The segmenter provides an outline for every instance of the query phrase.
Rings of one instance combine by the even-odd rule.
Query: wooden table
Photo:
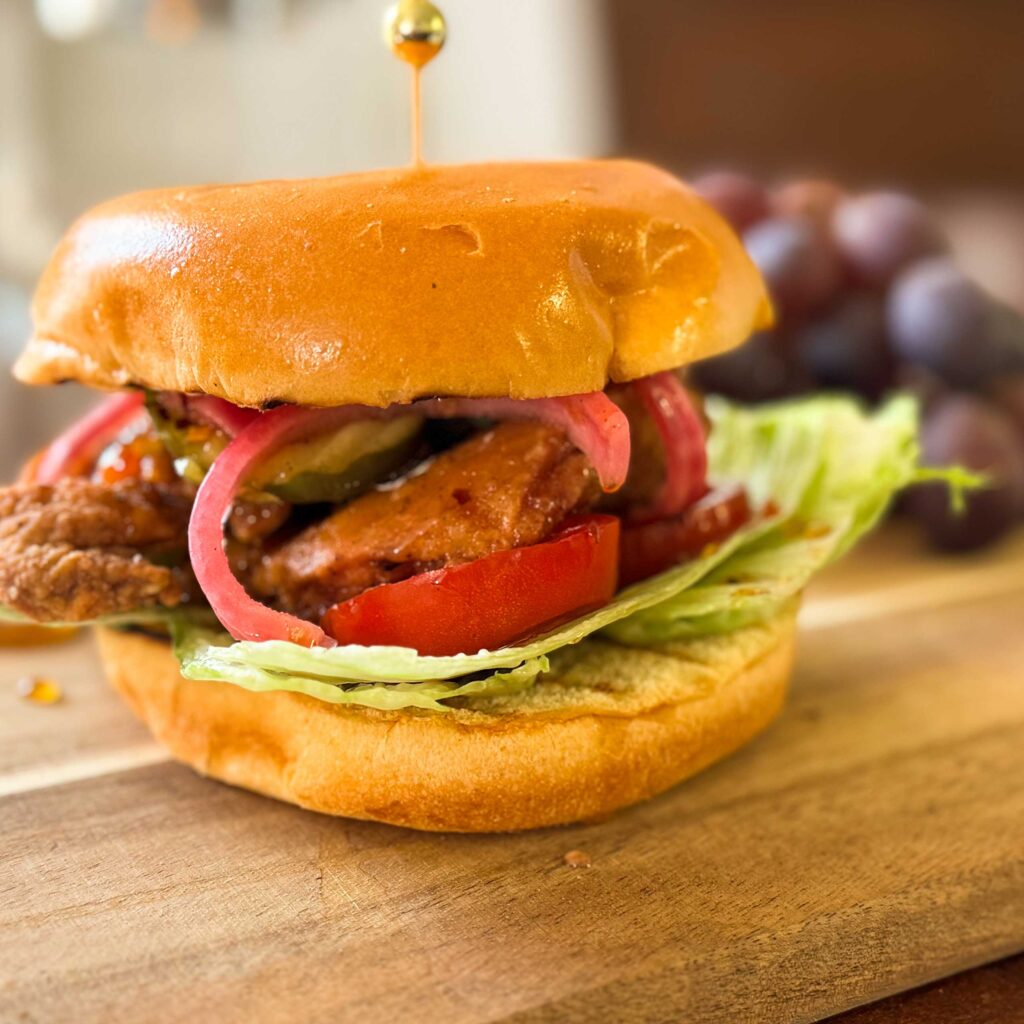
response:
[[[61,647],[0,654],[0,1021],[474,1021],[805,1021],[819,1018],[1024,949],[1024,536],[976,560],[925,559],[906,530],[891,528],[817,584],[805,608],[801,656],[788,709],[767,734],[729,760],[665,796],[600,824],[505,837],[436,836],[316,816],[205,780],[169,762],[102,684],[86,638]],[[45,671],[65,686],[66,701],[48,708],[31,705],[14,694],[15,677]],[[593,868],[570,869],[561,858],[574,847],[591,854]]]

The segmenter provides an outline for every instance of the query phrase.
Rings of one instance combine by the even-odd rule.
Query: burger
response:
[[[847,549],[918,474],[914,407],[899,398],[870,413],[839,397],[748,410],[689,392],[685,367],[738,345],[772,319],[762,279],[729,226],[678,179],[642,162],[600,162],[419,167],[339,177],[141,192],[93,208],[68,231],[43,274],[33,303],[34,332],[14,371],[25,384],[80,383],[112,394],[30,461],[16,484],[0,491],[0,600],[6,619],[56,625],[93,623],[108,680],[174,756],[205,775],[322,812],[430,830],[505,831],[594,819],[663,791],[746,743],[780,711],[793,659],[796,606],[809,576]]]

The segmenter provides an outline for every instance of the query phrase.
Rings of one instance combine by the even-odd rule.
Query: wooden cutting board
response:
[[[801,652],[791,700],[781,719],[752,746],[660,799],[599,824],[505,837],[436,836],[316,816],[199,778],[166,760],[101,682],[89,642],[0,655],[0,1021],[255,1021],[808,1021],[1024,948],[1024,537],[976,560],[926,559],[904,530],[889,529],[816,585],[805,610]],[[17,698],[13,681],[27,672],[47,672],[63,685],[67,699],[48,708]],[[590,869],[570,869],[561,858],[575,848],[592,856]]]

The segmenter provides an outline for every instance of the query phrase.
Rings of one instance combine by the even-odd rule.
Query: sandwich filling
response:
[[[705,443],[701,421],[677,376],[667,373],[607,393],[535,401],[444,399],[385,410],[280,408],[260,414],[217,399],[165,393],[117,395],[39,456],[19,484],[0,493],[0,601],[34,620],[72,622],[205,601],[237,640],[281,639],[326,648],[340,642],[404,645],[429,655],[454,655],[525,640],[555,623],[609,602],[621,576],[632,581],[654,574],[702,544],[725,536],[749,517],[745,501],[707,502]],[[712,514],[695,522],[689,510],[702,499]],[[504,596],[492,593],[500,578]]]
[[[813,571],[840,553],[879,517],[894,491],[917,478],[914,408],[897,400],[870,417],[840,398],[752,411],[710,401],[711,438],[703,412],[674,373],[662,373],[601,392],[558,399],[431,399],[385,409],[364,407],[243,409],[211,396],[133,392],[115,395],[35,458],[15,485],[0,492],[0,602],[11,614],[47,624],[110,620],[161,624],[173,632],[186,676],[232,681],[255,689],[296,689],[330,701],[440,709],[445,699],[533,683],[546,669],[546,654],[599,630],[621,643],[654,644],[699,632],[736,628],[794,598]]]

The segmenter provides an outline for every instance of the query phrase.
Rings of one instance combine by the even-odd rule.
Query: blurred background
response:
[[[425,156],[434,161],[570,157],[624,153],[654,159],[694,180],[744,234],[776,295],[781,326],[737,360],[706,368],[703,385],[755,401],[826,387],[858,391],[870,399],[898,385],[918,391],[930,411],[930,456],[995,467],[1005,485],[997,508],[961,547],[1024,513],[1024,353],[1019,313],[1024,309],[1024,53],[1024,5],[1017,0],[927,0],[776,3],[753,0],[444,0],[451,35],[444,54],[424,75]],[[7,369],[29,331],[28,306],[32,285],[61,231],[84,207],[123,191],[161,185],[324,174],[402,163],[408,158],[407,76],[381,44],[381,0],[1,0],[0,15],[0,356]],[[0,469],[5,475],[89,399],[71,387],[31,393],[7,380],[0,382]]]

